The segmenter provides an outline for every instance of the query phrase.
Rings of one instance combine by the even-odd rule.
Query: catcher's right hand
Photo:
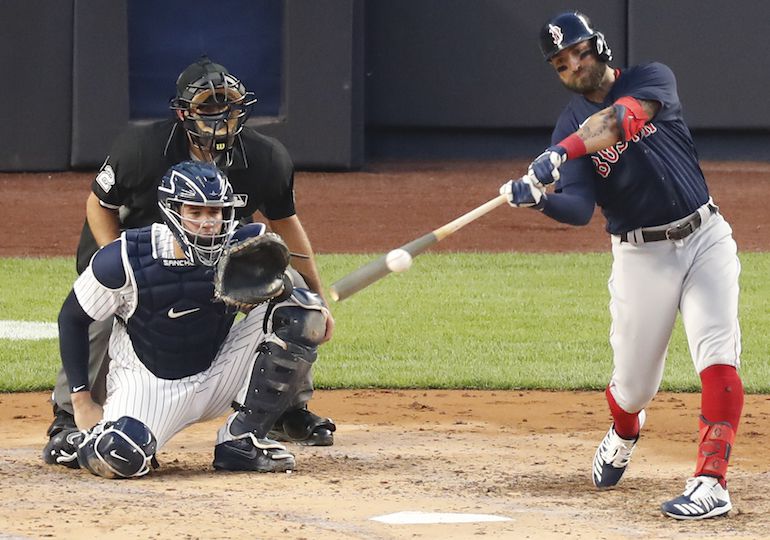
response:
[[[291,287],[291,281],[284,276],[288,266],[290,257],[289,249],[278,235],[269,232],[258,236],[253,236],[237,242],[225,248],[217,265],[214,283],[215,289],[215,297],[226,304],[242,310],[252,308],[284,293],[287,287]]]

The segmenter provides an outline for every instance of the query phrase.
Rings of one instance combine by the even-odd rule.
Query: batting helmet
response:
[[[220,258],[222,250],[234,232],[236,224],[235,217],[235,208],[244,206],[244,200],[234,194],[227,176],[212,163],[205,162],[185,161],[171,167],[162,178],[157,190],[158,202],[163,220],[170,228],[188,260],[196,264],[214,266]],[[191,230],[183,225],[182,205],[222,207],[222,219],[215,222],[219,231],[212,234],[199,234],[207,219],[200,220],[197,230]],[[186,223],[194,220],[185,219]]]
[[[612,52],[606,42],[603,34],[594,29],[588,17],[580,12],[575,11],[562,13],[554,17],[543,26],[540,33],[540,47],[546,61],[550,61],[555,54],[571,46],[589,39],[593,40],[595,52],[599,60],[606,63],[612,60]]]
[[[181,111],[183,116],[183,124],[193,144],[213,154],[226,153],[228,166],[232,160],[232,150],[236,136],[240,133],[256,100],[252,92],[247,92],[241,81],[230,73],[223,65],[212,62],[205,54],[197,61],[186,68],[177,79],[175,96],[170,103],[171,109]]]

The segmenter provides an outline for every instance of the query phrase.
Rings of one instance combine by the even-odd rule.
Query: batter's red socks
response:
[[[617,435],[624,439],[630,440],[634,439],[639,435],[640,429],[638,417],[639,412],[629,413],[622,409],[617,403],[608,386],[605,391],[606,397],[614,423],[614,428]]]
[[[744,395],[742,382],[735,368],[727,365],[714,365],[700,372],[702,386],[699,446],[695,475],[716,476],[724,487],[731,450],[737,430],[744,401]]]

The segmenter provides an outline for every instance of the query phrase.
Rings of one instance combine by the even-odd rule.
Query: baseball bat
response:
[[[508,195],[504,194],[496,197],[450,222],[414,240],[403,245],[399,248],[408,252],[413,258],[466,225],[482,216],[504,203],[508,201]],[[386,254],[341,278],[330,287],[330,297],[336,301],[341,301],[391,273],[386,264]]]

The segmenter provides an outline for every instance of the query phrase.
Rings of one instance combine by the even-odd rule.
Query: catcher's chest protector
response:
[[[212,301],[213,293],[213,268],[201,266],[164,266],[162,262],[152,257],[151,231],[150,227],[126,232],[126,248],[130,265],[135,279],[138,298],[137,308],[127,322],[127,330],[138,358],[155,376],[166,379],[178,379],[204,371],[211,365],[221,344],[230,330],[235,314],[228,312],[222,303]]]

